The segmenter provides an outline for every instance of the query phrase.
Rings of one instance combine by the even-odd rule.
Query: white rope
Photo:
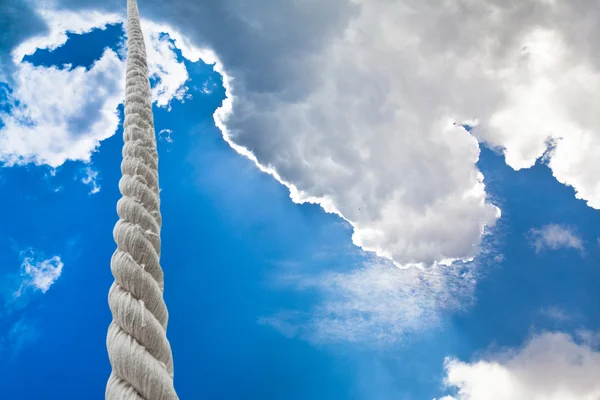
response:
[[[158,177],[158,159],[152,111],[152,106],[145,47],[139,20],[139,13],[136,0],[127,0],[128,57],[127,62],[123,160],[121,165],[122,175],[119,185],[122,197],[117,204],[119,219],[114,229],[113,234],[118,247],[111,260],[111,268],[115,281],[109,291],[109,304],[113,317],[107,336],[107,349],[112,368],[112,372],[108,380],[105,396],[110,400],[178,400],[173,384],[173,364],[171,348],[166,335],[168,313],[163,298],[163,274],[160,264],[160,234],[161,222]]]

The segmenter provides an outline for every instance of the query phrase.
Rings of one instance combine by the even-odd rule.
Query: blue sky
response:
[[[534,166],[518,170],[478,124],[469,135],[463,130],[454,140],[479,139],[480,157],[468,170],[484,174],[485,202],[500,208],[501,215],[474,244],[474,259],[449,266],[401,267],[360,248],[354,231],[372,222],[362,216],[342,218],[317,204],[300,203],[279,180],[296,181],[295,152],[280,151],[270,164],[281,175],[276,180],[226,143],[212,116],[227,98],[222,75],[210,64],[185,58],[178,42],[153,27],[156,40],[148,45],[165,46],[155,54],[169,58],[160,73],[151,79],[155,88],[164,85],[158,95],[168,100],[154,108],[160,158],[162,229],[162,266],[165,272],[165,298],[170,314],[168,333],[175,359],[175,386],[181,399],[367,399],[371,400],[454,399],[592,399],[597,392],[598,341],[600,305],[599,240],[600,213],[586,202],[594,202],[584,191],[559,182],[556,158],[537,158]],[[123,107],[118,105],[118,129],[95,136],[99,145],[88,160],[77,150],[49,153],[23,151],[15,161],[16,148],[0,141],[3,165],[0,169],[0,208],[3,212],[0,236],[0,391],[9,399],[56,399],[102,398],[110,369],[104,340],[111,317],[106,295],[113,280],[108,263],[116,247],[112,237],[119,191]],[[38,49],[20,62],[37,68],[93,72],[108,47],[122,61],[124,33],[119,23],[103,29],[68,34],[66,42],[55,48]],[[283,134],[255,140],[236,131],[267,123],[250,115],[230,123],[232,137],[268,161],[270,146],[263,141],[284,142]],[[15,126],[10,118],[23,100],[15,97],[18,79],[5,79],[0,134],[10,137]],[[477,222],[464,230],[459,217],[448,217],[449,230],[467,233],[491,220],[487,208],[474,206]],[[557,371],[566,392],[540,387],[537,378]],[[68,122],[72,141],[83,125],[103,119],[92,113]],[[442,229],[432,233],[428,243],[465,247]],[[306,193],[326,181],[329,169],[297,183]],[[391,236],[404,237],[393,226],[405,223],[386,214],[380,228]],[[507,382],[484,367],[495,364],[527,383]],[[487,398],[485,388],[498,383],[511,388],[504,397]],[[110,76],[81,75],[111,94]],[[408,252],[415,261],[426,261],[435,255]],[[571,363],[567,351],[585,361]],[[22,126],[42,124],[35,120],[20,122]],[[582,375],[581,381],[568,380],[571,375]],[[330,197],[344,205],[345,197]],[[45,93],[60,100],[62,93]],[[465,250],[462,259],[469,259],[471,250]],[[187,74],[180,85],[183,65]]]

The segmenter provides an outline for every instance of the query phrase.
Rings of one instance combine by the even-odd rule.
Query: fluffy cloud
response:
[[[190,48],[212,48],[218,67],[224,74],[230,100],[216,115],[217,123],[234,149],[256,161],[261,169],[270,173],[289,188],[293,201],[319,203],[329,212],[337,213],[352,223],[355,229],[354,242],[363,248],[391,259],[399,265],[425,265],[470,259],[476,255],[484,227],[493,225],[500,213],[487,199],[482,176],[475,166],[479,153],[478,142],[459,125],[475,114],[464,112],[464,107],[447,107],[444,100],[457,98],[456,87],[443,88],[442,83],[452,76],[436,75],[436,67],[452,71],[453,65],[444,57],[426,61],[411,54],[420,50],[417,32],[404,32],[401,21],[409,17],[405,9],[382,2],[351,3],[344,0],[334,0],[327,2],[257,2],[251,7],[238,1],[206,2],[192,6],[178,0],[168,4],[151,1],[144,3],[142,12],[146,17],[177,29]],[[68,6],[77,1],[65,1]]]
[[[557,181],[574,187],[577,198],[584,199],[593,208],[600,209],[600,186],[592,171],[596,163],[594,155],[600,147],[600,121],[595,112],[599,103],[597,94],[600,87],[599,56],[585,43],[593,43],[596,32],[582,27],[597,25],[600,20],[598,10],[577,7],[578,2],[568,7],[566,2],[557,2],[546,8],[545,23],[540,27],[534,28],[522,38],[523,48],[519,57],[519,63],[506,70],[502,79],[505,100],[489,118],[486,129],[481,129],[481,137],[493,144],[505,148],[506,160],[511,167],[517,169],[530,167],[544,155]],[[568,26],[574,18],[581,18],[582,24],[576,27]]]
[[[151,0],[144,3],[142,12],[154,19],[177,27],[193,44],[212,47],[231,79],[232,113],[221,119],[226,137],[240,153],[248,155],[290,188],[293,200],[319,202],[328,211],[339,213],[354,224],[356,244],[393,259],[399,264],[429,264],[449,259],[468,259],[476,253],[483,226],[493,224],[498,215],[488,201],[476,167],[478,152],[476,140],[446,122],[477,124],[473,132],[480,139],[504,150],[507,163],[516,169],[528,167],[545,154],[557,180],[570,185],[595,208],[600,202],[600,188],[593,172],[599,139],[597,133],[598,52],[593,46],[600,20],[597,9],[590,10],[584,2],[529,0],[516,3],[472,0],[425,1],[419,0],[375,1],[282,2],[256,1],[250,6],[239,1],[198,2],[195,8],[182,0],[165,3]]]
[[[565,226],[550,224],[551,225],[546,225],[539,229],[532,229],[530,232],[534,248],[538,253],[546,249],[555,250],[563,248],[570,248],[583,251],[584,247],[582,239],[570,228]]]
[[[233,0],[196,2],[147,0],[140,12],[155,22],[176,28],[188,49],[212,48],[219,70],[224,72],[230,98],[215,116],[227,142],[289,188],[293,201],[319,203],[329,212],[340,214],[354,226],[354,243],[402,265],[423,265],[471,259],[478,251],[484,227],[493,225],[500,214],[488,198],[476,163],[480,152],[477,140],[455,124],[469,123],[476,137],[504,150],[507,163],[516,169],[528,167],[545,154],[556,179],[573,187],[591,206],[600,207],[600,186],[594,172],[600,140],[598,136],[598,52],[593,45],[600,26],[599,10],[579,1],[526,0],[514,3],[494,0],[403,0],[389,1],[355,0],[305,1]],[[58,0],[66,8],[118,9],[122,2],[99,0]]]
[[[175,52],[175,47],[171,41],[173,37],[163,34],[170,32],[163,27],[147,20],[143,20],[144,34],[147,45],[147,55],[150,79],[155,81],[152,90],[153,101],[160,107],[168,107],[171,101],[175,99],[182,101],[187,92],[188,88],[184,85],[189,78],[187,70],[184,63],[179,61]]]
[[[292,87],[292,93],[246,92],[244,87],[236,85],[237,76],[233,73],[232,93],[235,97],[231,114],[222,120],[229,141],[250,151],[262,167],[289,186],[293,201],[319,203],[328,211],[341,215],[354,226],[353,242],[360,247],[392,260],[398,265],[430,265],[470,259],[477,254],[484,226],[493,226],[500,212],[488,202],[482,176],[475,166],[479,156],[478,142],[461,126],[467,115],[431,103],[422,110],[415,109],[427,98],[439,95],[428,90],[418,93],[417,79],[410,80],[396,72],[396,66],[414,62],[408,57],[399,59],[392,45],[389,52],[374,52],[375,43],[390,44],[388,39],[411,36],[406,32],[396,32],[397,21],[384,17],[396,14],[380,3],[375,8],[363,3],[359,17],[350,22],[343,36],[314,56],[314,77],[318,84],[305,94]],[[364,32],[363,27],[375,28],[375,23],[382,27]],[[407,39],[403,45],[410,47],[415,45]],[[420,79],[440,78],[427,76]]]
[[[122,62],[114,51],[107,49],[101,58],[88,70],[82,67],[71,70],[52,67],[34,66],[28,63],[18,64],[15,74],[15,85],[12,96],[22,104],[11,109],[10,113],[1,115],[4,126],[0,131],[0,160],[7,165],[28,163],[45,164],[54,167],[60,166],[67,160],[76,160],[89,161],[91,154],[102,140],[112,136],[116,130],[119,120],[116,109],[121,100],[124,71]]]
[[[95,12],[78,12],[41,10],[40,15],[49,26],[49,34],[33,37],[13,49],[12,93],[9,100],[13,105],[8,112],[0,114],[4,126],[0,130],[0,161],[5,165],[32,163],[58,167],[68,160],[79,160],[87,162],[101,141],[113,135],[117,130],[119,119],[117,108],[123,98],[125,68],[123,59],[113,50],[105,49],[102,57],[87,70],[82,67],[72,69],[38,66],[20,62],[24,55],[31,54],[37,49],[47,48],[52,49],[64,44],[67,39],[66,32],[83,33],[122,21],[118,14]],[[145,31],[148,53],[150,75],[155,83],[153,87],[153,98],[158,106],[168,107],[172,99],[182,100],[187,89],[184,84],[189,78],[184,64],[177,60],[174,46],[168,37],[153,29],[154,25],[148,22]]]
[[[521,349],[507,351],[476,362],[468,363],[449,358],[445,363],[447,385],[459,389],[455,398],[449,396],[443,399],[468,400],[594,400],[600,398],[600,352],[585,341],[576,341],[568,335],[561,333],[544,333],[533,338]]]
[[[18,44],[12,51],[13,64],[19,64],[24,56],[32,54],[38,49],[54,49],[61,46],[67,42],[68,38],[67,33],[81,34],[89,32],[95,28],[103,28],[108,24],[114,24],[122,21],[119,15],[114,13],[106,13],[95,11],[74,12],[66,11],[58,11],[50,9],[37,7],[34,14],[42,20],[48,27],[48,31],[30,38]]]

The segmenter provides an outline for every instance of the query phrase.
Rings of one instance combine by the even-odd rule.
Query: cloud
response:
[[[188,89],[185,85],[189,78],[187,70],[184,63],[178,60],[174,45],[170,36],[163,34],[170,32],[163,27],[146,20],[142,20],[145,39],[147,44],[147,55],[150,79],[155,81],[152,91],[152,97],[154,102],[160,107],[170,107],[171,100],[183,101]]]
[[[358,70],[346,69],[354,64],[348,58],[353,50],[344,47],[342,53],[329,55],[331,60],[322,72],[330,83],[312,93],[310,99],[289,101],[263,94],[239,93],[235,73],[228,94],[233,96],[230,113],[226,104],[216,115],[216,120],[226,139],[235,150],[255,161],[263,171],[269,173],[290,189],[290,197],[296,203],[318,203],[328,212],[338,214],[354,227],[353,242],[361,248],[393,261],[398,266],[426,266],[471,260],[478,252],[485,227],[492,227],[500,216],[500,210],[488,202],[482,175],[475,166],[479,156],[478,142],[450,114],[432,115],[424,125],[412,115],[393,111],[410,106],[403,101],[391,99],[393,89],[382,89],[382,82],[370,82],[371,75],[357,65]],[[368,95],[357,99],[349,85],[350,81],[365,83]],[[381,108],[373,105],[380,102],[387,103]]]
[[[568,311],[561,307],[555,306],[549,306],[541,309],[540,312],[541,314],[550,320],[555,322],[562,323],[569,321],[577,317],[577,314],[572,312],[573,311]]]
[[[113,50],[106,48],[101,58],[87,70],[82,67],[72,69],[38,66],[20,62],[23,56],[44,48],[52,49],[64,44],[67,39],[66,32],[84,33],[122,20],[119,15],[94,11],[78,12],[43,10],[39,13],[49,27],[49,34],[31,38],[17,46],[12,52],[14,65],[10,112],[1,113],[0,118],[4,125],[0,129],[0,162],[7,166],[30,163],[58,167],[68,160],[75,160],[88,162],[101,141],[111,136],[116,132],[119,122],[117,107],[123,99],[125,65],[123,59]],[[165,35],[152,29],[153,25],[148,22],[145,30],[150,74],[154,82],[153,99],[159,107],[168,107],[172,99],[182,99],[187,89],[184,84],[189,78],[184,64],[178,61],[174,46]]]
[[[408,335],[437,325],[443,312],[455,312],[470,306],[476,278],[476,270],[474,265],[443,267],[439,266],[424,270],[415,268],[401,269],[384,260],[374,258],[360,267],[346,272],[326,273],[317,275],[287,274],[278,283],[302,291],[315,291],[319,299],[318,304],[308,313],[293,311],[284,311],[276,315],[259,319],[260,323],[272,326],[286,336],[300,336],[308,340],[321,343],[330,342],[353,342],[371,346],[385,346],[401,341]]]
[[[24,348],[28,345],[36,341],[40,337],[40,333],[36,327],[31,321],[24,317],[22,317],[14,323],[10,325],[10,328],[4,336],[0,334],[0,355],[10,354],[13,358]]]
[[[173,143],[173,140],[171,136],[172,134],[172,130],[168,129],[163,129],[159,132],[158,136],[160,140],[163,140],[167,142],[168,143]]]
[[[531,229],[529,233],[532,239],[532,242],[537,254],[546,249],[555,250],[566,248],[570,248],[581,251],[584,250],[583,240],[570,228],[565,226],[553,224],[549,224],[537,229]]]
[[[84,169],[85,175],[81,180],[81,182],[87,185],[91,186],[90,194],[95,194],[100,192],[101,186],[99,185],[97,181],[99,172],[93,169],[89,166],[88,166]]]
[[[600,397],[600,352],[584,341],[577,341],[567,334],[561,333],[544,333],[534,337],[521,348],[510,350],[469,363],[450,358],[445,361],[446,376],[445,381],[448,386],[458,389],[458,393],[449,399],[464,400],[593,400]]]
[[[180,47],[184,56],[209,48],[215,56],[204,61],[216,61],[215,69],[222,73],[229,98],[215,116],[226,140],[238,152],[256,161],[260,168],[287,186],[294,201],[320,203],[326,211],[341,215],[354,226],[354,243],[402,266],[415,265],[426,266],[458,260],[470,260],[477,254],[484,228],[494,225],[500,211],[488,201],[482,176],[476,168],[479,152],[477,140],[458,125],[472,117],[472,113],[445,104],[450,98],[455,104],[457,96],[456,85],[441,89],[453,71],[448,59],[412,57],[421,48],[417,43],[419,32],[404,30],[404,20],[411,21],[413,12],[384,2],[351,2],[344,0],[321,2],[258,2],[251,7],[236,1],[190,3],[177,0],[168,4],[153,1],[145,2],[142,13],[149,19],[176,29],[187,48]],[[110,8],[114,3],[88,3],[88,7]],[[448,68],[449,72],[437,76],[434,68]],[[402,45],[389,37],[406,38]],[[78,1],[62,1],[72,7]],[[476,79],[471,86],[480,87]],[[460,65],[469,68],[466,60]]]
[[[71,70],[52,67],[34,66],[28,63],[19,64],[16,68],[13,98],[21,104],[14,107],[9,114],[0,115],[5,125],[0,131],[0,161],[7,166],[30,163],[41,164],[58,167],[68,160],[77,160],[89,162],[91,154],[102,140],[114,134],[119,122],[116,108],[121,101],[122,83],[124,73],[122,62],[114,51],[107,49],[101,58],[87,71],[82,66]]]
[[[17,293],[17,297],[21,296],[21,295],[26,288],[32,288],[45,294],[61,275],[64,264],[59,256],[55,256],[49,259],[44,260],[40,260],[38,256],[33,252],[29,252],[29,254],[23,258],[23,261],[21,267],[21,274],[23,279],[21,287]]]
[[[123,21],[118,14],[112,13],[106,13],[95,11],[87,11],[75,12],[63,10],[59,11],[37,6],[36,13],[48,27],[48,31],[30,38],[19,43],[12,51],[13,64],[19,64],[25,55],[31,55],[38,49],[46,49],[53,50],[65,44],[68,39],[67,33],[82,34],[89,32],[96,28],[104,29],[106,25],[119,23]]]
[[[200,56],[222,74],[228,97],[214,117],[229,145],[289,188],[293,201],[318,203],[328,212],[336,213],[353,225],[353,243],[401,265],[432,266],[439,274],[431,278],[424,271],[377,268],[322,276],[322,282],[311,280],[303,285],[318,292],[323,300],[310,316],[282,315],[289,327],[308,325],[323,338],[343,337],[348,341],[367,336],[396,337],[419,326],[414,316],[433,322],[446,294],[463,284],[470,285],[475,276],[454,276],[456,266],[439,266],[452,260],[470,260],[479,253],[484,229],[493,225],[501,214],[490,199],[477,166],[480,140],[504,151],[506,162],[515,169],[527,168],[544,155],[557,180],[573,186],[591,205],[600,204],[600,189],[596,175],[598,146],[597,79],[600,55],[594,45],[599,34],[599,10],[579,1],[526,0],[517,2],[489,0],[444,1],[418,0],[376,1],[369,0],[287,1],[170,1],[147,0],[142,6],[141,15],[166,27],[185,57]],[[58,0],[63,6],[114,9],[123,2],[106,0]],[[403,306],[413,298],[421,300],[407,310]],[[472,127],[471,134],[459,126],[464,123]],[[548,151],[548,137],[555,145]]]
[[[39,338],[42,333],[35,327],[35,320],[32,316],[30,306],[53,286],[62,274],[64,263],[59,255],[47,258],[39,251],[31,249],[20,252],[21,264],[18,273],[10,273],[0,277],[0,320],[4,323],[0,324],[0,356],[8,354],[14,357],[21,349]]]
[[[348,80],[364,83],[373,90],[367,103],[353,100],[357,93],[340,79],[345,63],[352,61],[354,43],[338,43],[338,48],[326,49],[318,41],[304,48],[300,42],[291,45],[302,54],[314,49],[318,56],[303,59],[305,69],[285,71],[290,55],[281,45],[281,58],[272,58],[273,66],[256,54],[266,54],[274,49],[254,49],[248,63],[260,62],[265,74],[257,74],[234,55],[217,46],[212,51],[201,46],[206,40],[193,41],[195,31],[188,30],[191,36],[182,34],[185,24],[173,24],[177,30],[167,24],[144,22],[156,32],[166,31],[185,57],[192,61],[202,58],[220,72],[229,97],[215,115],[215,120],[232,148],[255,161],[262,170],[271,174],[289,188],[293,201],[320,203],[326,211],[342,215],[355,229],[354,242],[392,260],[398,265],[434,265],[429,270],[409,269],[399,270],[381,260],[345,274],[326,274],[315,280],[302,278],[296,287],[317,289],[324,299],[311,316],[309,326],[297,320],[308,316],[290,312],[261,320],[291,334],[301,333],[320,341],[374,339],[387,343],[437,322],[441,310],[459,309],[467,302],[476,278],[471,267],[459,264],[443,267],[439,263],[449,264],[454,260],[470,260],[478,253],[484,227],[494,225],[500,211],[489,203],[481,175],[475,165],[479,156],[478,143],[458,122],[476,123],[444,112],[423,123],[409,112],[394,115],[388,110],[378,110],[377,103],[390,96],[389,110],[396,106],[411,108],[411,102],[393,97],[397,91],[393,87],[388,94],[362,67],[351,62]],[[309,24],[332,41],[341,39],[335,30],[356,16],[354,6],[339,13],[344,1],[302,10],[301,17],[313,18],[326,10],[326,16],[340,20],[305,23],[301,30],[275,35],[274,39],[302,34]],[[327,61],[323,74],[333,83],[322,88],[302,85],[284,86],[297,81],[286,74],[313,73],[316,60]],[[257,34],[251,29],[237,37],[250,47],[266,45],[264,40],[247,40]],[[280,15],[296,13],[284,5],[278,5]],[[329,100],[341,98],[344,108]],[[203,24],[194,21],[194,30]],[[265,29],[265,21],[256,24]],[[231,28],[249,28],[243,24]],[[388,66],[396,60],[384,60]],[[264,14],[251,17],[260,20]],[[169,16],[170,9],[160,14]]]
[[[490,203],[476,165],[479,153],[476,138],[504,151],[507,163],[515,169],[530,167],[546,153],[549,166],[559,181],[572,186],[589,205],[600,209],[600,187],[594,171],[600,146],[598,107],[600,53],[593,45],[600,32],[600,10],[580,1],[523,0],[516,3],[491,0],[442,1],[402,0],[391,1],[349,0],[277,2],[258,0],[251,5],[237,0],[187,2],[148,0],[141,9],[143,16],[175,28],[191,47],[212,49],[219,62],[217,66],[227,77],[229,100],[215,117],[232,147],[260,164],[261,168],[289,187],[293,201],[319,203],[328,211],[340,214],[354,225],[354,243],[403,265],[436,263],[454,259],[469,260],[476,254],[484,227],[493,225],[500,214]],[[114,9],[120,2],[100,0],[58,0],[63,6]],[[448,122],[473,126],[472,136]],[[555,143],[551,152],[547,152],[548,139]]]
[[[0,37],[0,82],[8,82],[10,75],[11,58],[10,54],[16,46],[30,37],[45,33],[47,28],[45,23],[31,6],[28,1],[20,0],[0,1],[0,15],[2,15],[2,25],[3,33]]]

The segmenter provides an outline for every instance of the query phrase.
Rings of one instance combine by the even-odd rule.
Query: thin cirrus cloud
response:
[[[0,327],[0,355],[10,354],[14,356],[25,346],[38,338],[40,334],[27,311],[28,306],[36,299],[48,292],[61,276],[64,268],[64,263],[59,255],[47,258],[40,251],[29,249],[21,253],[21,263],[18,273],[7,274],[1,277],[2,283],[0,293],[0,317],[4,318],[7,323]]]
[[[564,333],[546,332],[534,336],[522,348],[512,349],[472,362],[465,362],[452,358],[447,358],[445,362],[445,382],[448,387],[458,391],[456,395],[443,397],[439,400],[592,400],[600,398],[600,354],[596,342],[588,339],[594,335],[578,335],[581,337],[574,338]]]
[[[281,286],[298,291],[316,291],[320,300],[310,312],[301,312],[297,310],[286,310],[274,315],[260,318],[259,323],[270,326],[287,336],[298,336],[316,343],[351,342],[369,347],[387,346],[403,340],[406,336],[436,325],[444,312],[455,312],[469,306],[472,302],[472,294],[476,280],[476,269],[474,265],[450,266],[444,267],[438,266],[424,270],[416,268],[401,269],[382,259],[371,257],[361,268],[348,271],[313,275],[298,273],[281,276],[278,282]]]
[[[547,250],[574,249],[583,252],[584,250],[584,245],[583,241],[572,228],[566,226],[554,224],[550,224],[537,228],[531,229],[529,233],[534,248],[537,253]]]

